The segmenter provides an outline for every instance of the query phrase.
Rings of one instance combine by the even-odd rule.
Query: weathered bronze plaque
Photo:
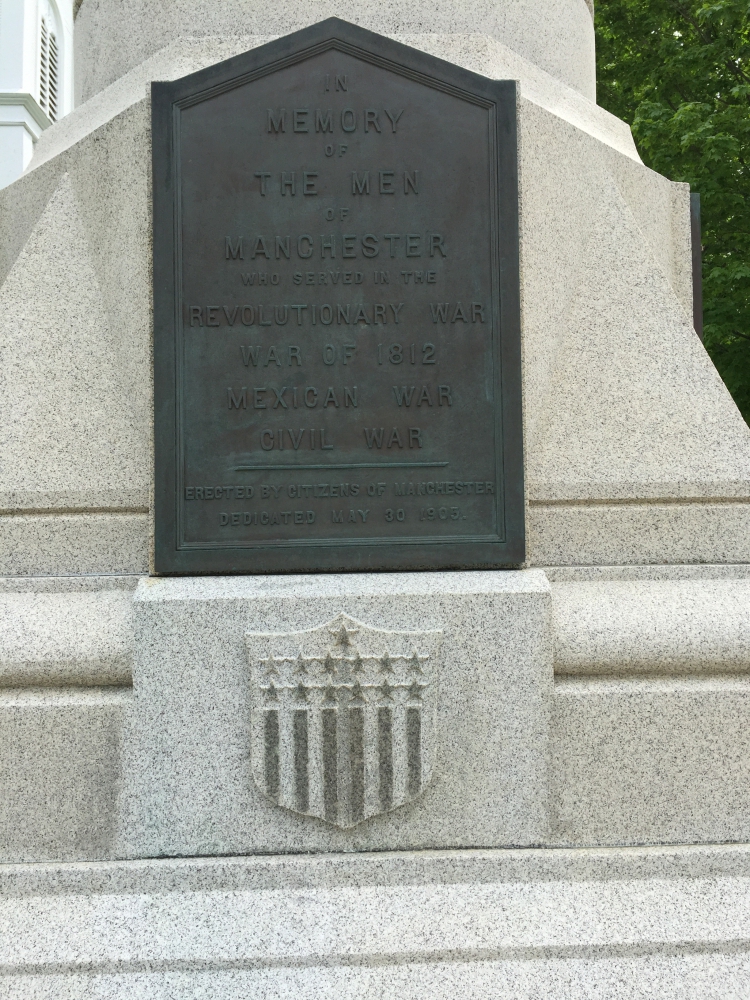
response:
[[[482,78],[334,18],[173,83],[153,85],[156,489],[155,569],[161,574],[482,567],[514,566],[524,559],[515,84]]]

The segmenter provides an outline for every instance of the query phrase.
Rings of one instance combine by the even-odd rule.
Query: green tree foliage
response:
[[[630,124],[642,159],[650,167],[673,180],[686,182],[701,195],[704,311],[704,343],[745,418],[750,423],[750,123],[750,2],[746,0],[717,0],[712,4],[699,0],[596,0],[598,103]]]

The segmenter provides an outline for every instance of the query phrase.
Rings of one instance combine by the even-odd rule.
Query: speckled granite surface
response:
[[[663,850],[435,852],[369,855],[141,862],[0,869],[0,969],[3,995],[11,998],[136,998],[345,997],[426,998],[456,993],[469,998],[577,998],[697,1000],[745,1000],[750,974],[750,861],[746,846]]]
[[[547,836],[547,784],[549,716],[553,691],[549,584],[541,571],[516,572],[336,574],[310,576],[143,579],[134,595],[134,682],[131,721],[124,735],[121,831],[116,853],[126,857],[317,850],[358,850],[414,847],[523,845],[543,843]],[[424,697],[435,697],[434,762],[431,782],[417,800],[348,829],[278,806],[259,791],[253,776],[253,755],[264,754],[250,731],[254,681],[245,642],[247,633],[294,633],[287,642],[289,655],[311,651],[310,641],[298,631],[324,626],[342,613],[355,619],[361,632],[367,628],[415,633],[414,648],[421,655],[429,650],[428,631],[442,632],[441,656]],[[398,637],[369,640],[363,635],[352,643],[365,656],[368,642],[393,656],[401,651]],[[399,699],[370,690],[365,700],[389,712]],[[365,740],[364,752],[381,739],[375,734]],[[390,683],[398,683],[393,667],[387,667]],[[339,736],[339,761],[347,755]],[[319,709],[311,708],[311,727]],[[348,709],[342,704],[342,726]]]

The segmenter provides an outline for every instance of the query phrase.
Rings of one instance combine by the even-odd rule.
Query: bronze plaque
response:
[[[173,83],[153,84],[156,493],[155,568],[159,574],[494,567],[520,564],[524,558],[515,83],[488,80],[334,18]]]

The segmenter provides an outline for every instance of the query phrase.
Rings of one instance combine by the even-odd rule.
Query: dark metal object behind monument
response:
[[[691,192],[690,200],[691,247],[692,269],[693,311],[693,322],[694,328],[700,340],[703,341],[703,300],[702,277],[702,241],[700,193]]]
[[[498,567],[522,563],[524,548],[515,84],[481,77],[333,18],[176,82],[153,84],[155,376],[155,569],[159,574]]]

